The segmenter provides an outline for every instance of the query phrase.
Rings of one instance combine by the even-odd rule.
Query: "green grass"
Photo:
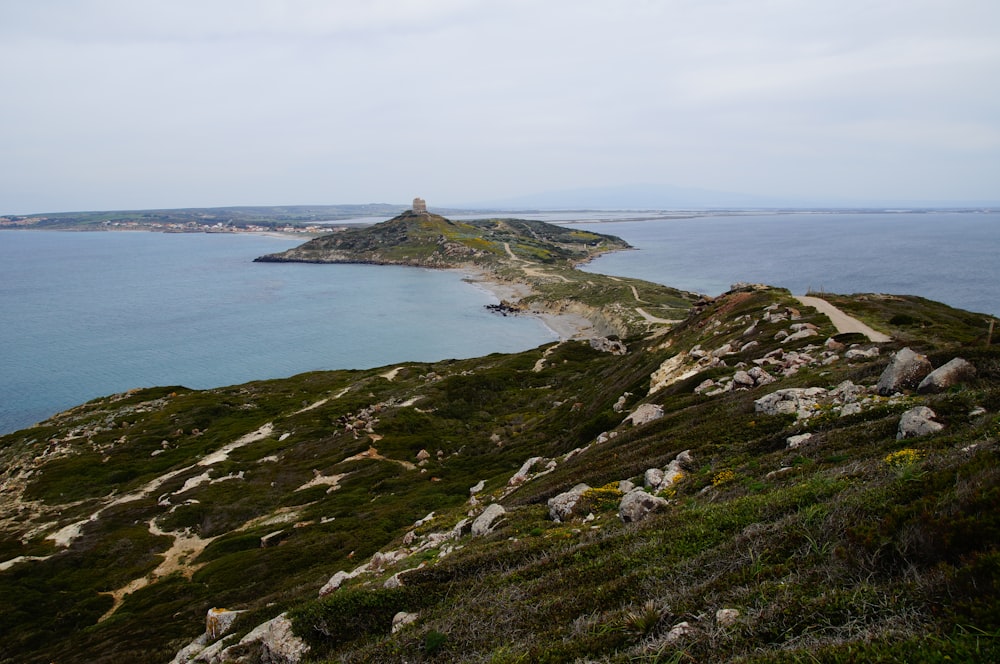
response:
[[[772,337],[788,323],[759,324],[757,350],[725,358],[728,362],[648,396],[649,374],[680,350],[738,342],[767,305],[795,306],[785,290],[731,293],[705,305],[663,338],[626,337],[630,353],[614,357],[577,341],[511,355],[409,365],[391,382],[379,376],[384,370],[315,373],[204,392],[167,388],[89,402],[43,426],[0,438],[4,478],[30,463],[35,472],[21,480],[40,517],[25,509],[3,523],[3,561],[19,555],[57,555],[0,571],[0,662],[115,662],[168,659],[203,629],[205,611],[213,605],[248,611],[236,626],[241,633],[287,609],[318,661],[358,662],[567,661],[940,661],[994,657],[1000,621],[1000,470],[1000,353],[975,343],[978,328],[944,306],[912,299],[878,300],[878,316],[938,321],[921,347],[938,364],[959,353],[977,366],[977,379],[943,394],[886,401],[850,418],[828,412],[807,423],[755,413],[752,400],[781,387],[834,386],[846,379],[873,386],[888,357],[804,369],[768,387],[710,397],[692,393],[704,377],[721,377],[782,344]],[[437,514],[417,535],[449,530],[469,512],[469,487],[485,479],[480,501],[498,498],[521,463],[533,456],[560,459],[556,469],[517,488],[502,499],[507,512],[494,533],[435,546],[319,600],[317,591],[335,572],[359,567],[375,552],[397,549],[417,518]],[[66,551],[43,539],[56,526],[87,518],[113,496],[132,491],[165,472],[183,467],[271,421],[275,434],[238,450],[210,471],[213,479],[242,472],[243,476],[170,495],[208,468],[197,466],[178,474],[145,498],[106,509]],[[665,465],[686,449],[694,460],[671,492],[669,506],[638,524],[622,524],[616,513],[617,482]],[[213,541],[190,561],[195,565],[130,594],[110,620],[96,622],[112,603],[105,593],[155,568],[171,539],[151,536],[146,525],[154,516],[162,530],[186,528]],[[899,413],[917,402],[932,407],[946,427],[940,434],[901,442],[894,439]],[[545,501],[582,481],[594,487],[568,523],[551,522]],[[649,401],[662,405],[665,417],[639,428],[620,424],[630,410]],[[377,405],[376,441],[343,425]],[[64,443],[62,455],[34,461],[39,451],[76,428],[92,431]],[[629,284],[587,275],[583,279],[608,286],[608,300],[633,298]],[[418,621],[392,636],[387,628],[395,612],[419,611]],[[317,475],[345,474],[338,486],[295,491]],[[713,620],[720,607],[740,610],[737,625],[724,629]],[[381,588],[388,575],[420,564],[397,590]],[[789,451],[785,439],[809,431],[815,442]],[[666,635],[683,620],[695,631],[672,644]],[[833,333],[821,315],[803,316],[821,327],[818,344]],[[260,537],[283,529],[283,543],[263,549]],[[387,458],[346,460],[373,447]],[[422,467],[408,468],[422,448],[432,455]],[[619,434],[603,444],[591,444],[605,430]],[[611,408],[628,391],[624,412]],[[532,370],[546,350],[545,370]]]

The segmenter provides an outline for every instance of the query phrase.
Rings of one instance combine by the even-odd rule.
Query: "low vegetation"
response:
[[[206,610],[218,606],[241,611],[225,640],[234,643],[263,622],[285,613],[315,662],[723,662],[996,661],[1000,656],[1000,349],[989,341],[987,320],[924,299],[859,296],[828,298],[898,340],[877,346],[857,337],[839,337],[824,316],[800,305],[784,290],[747,287],[703,301],[664,289],[661,307],[675,306],[676,324],[634,323],[624,356],[600,351],[584,340],[555,343],[521,353],[356,371],[319,372],[207,391],[166,387],[101,398],[1,439],[0,662],[166,662],[204,631]],[[957,355],[974,364],[976,375],[939,393],[870,394],[893,353],[905,344],[939,366]],[[780,389],[841,386],[846,380],[865,389],[864,407],[849,412],[823,401],[804,416],[761,413],[753,402]],[[662,469],[687,451],[681,474],[656,493],[665,503],[641,520],[624,523],[617,510],[628,481],[642,487],[647,469]],[[928,436],[896,439],[901,412],[928,405],[944,428]],[[701,386],[761,364],[776,382],[712,394]],[[570,518],[553,520],[547,502],[583,482],[589,486]],[[485,534],[473,535],[462,521],[495,501],[507,510]],[[753,360],[795,354],[813,358],[791,371]],[[655,373],[676,357],[691,362],[650,393]],[[641,405],[658,406],[662,416],[637,426],[623,421]],[[815,336],[783,341],[792,324],[815,326]],[[370,566],[319,596],[335,572],[349,572]],[[392,633],[394,616],[415,613],[413,622]],[[629,291],[595,305],[636,303]],[[645,301],[656,287],[633,281]],[[808,433],[809,441],[792,447],[788,439]]]

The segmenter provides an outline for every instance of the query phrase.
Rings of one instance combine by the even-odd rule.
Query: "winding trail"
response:
[[[827,301],[813,296],[793,296],[803,304],[817,309],[821,313],[827,315],[839,333],[861,333],[868,337],[870,341],[877,343],[886,343],[893,339],[889,336],[875,330],[855,318],[848,315]]]
[[[635,311],[647,321],[647,322],[659,324],[668,324],[672,325],[680,323],[683,320],[669,319],[665,319],[654,316],[646,311],[642,308],[636,306]]]

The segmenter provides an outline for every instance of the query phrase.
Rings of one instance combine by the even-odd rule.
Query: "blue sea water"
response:
[[[556,336],[535,319],[498,317],[482,308],[496,298],[462,281],[460,273],[387,266],[253,263],[252,258],[296,245],[301,239],[245,235],[0,231],[0,434],[16,430],[91,398],[142,386],[171,385],[206,388],[323,369],[366,368],[408,361],[427,361],[523,350],[553,340]],[[653,213],[572,213],[521,215],[620,236],[639,249],[601,256],[583,269],[607,274],[635,277],[715,296],[736,281],[759,282],[785,287],[800,295],[809,289],[840,293],[877,292],[920,295],[971,311],[1000,315],[1000,213],[926,213],[894,214],[773,214],[671,218]]]
[[[639,250],[603,255],[582,268],[598,273],[639,278],[694,292],[717,295],[737,282],[757,282],[790,289],[796,295],[811,290],[845,294],[869,292],[917,295],[975,312],[1000,316],[1000,212],[926,212],[898,213],[753,214],[686,218],[649,217],[642,221],[572,223],[568,226],[620,236]]]
[[[232,234],[164,234],[140,232],[84,233],[41,231],[7,231],[0,233],[0,434],[20,429],[89,399],[137,387],[167,385],[207,388],[324,369],[368,368],[406,361],[428,361],[524,350],[558,338],[537,319],[497,316],[482,305],[498,302],[494,296],[465,282],[460,272],[384,266],[253,263],[253,258],[297,245],[302,239]]]

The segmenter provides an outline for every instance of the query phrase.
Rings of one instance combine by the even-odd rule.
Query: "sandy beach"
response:
[[[561,340],[574,339],[588,339],[600,335],[589,319],[582,315],[570,312],[555,312],[535,310],[526,310],[524,314],[538,318]],[[461,269],[465,281],[492,294],[501,302],[505,301],[514,304],[533,293],[530,285],[520,282],[499,280],[492,274],[485,270],[469,267]]]

